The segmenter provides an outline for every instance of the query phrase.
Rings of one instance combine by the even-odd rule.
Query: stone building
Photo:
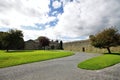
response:
[[[33,40],[29,40],[25,42],[25,50],[35,50],[39,49],[39,44]]]
[[[44,49],[39,45],[39,41],[37,40],[29,40],[25,42],[25,50],[33,50]],[[52,41],[54,40],[50,41],[49,46],[46,46],[45,49],[59,49],[60,44],[59,41]]]
[[[59,43],[58,41],[50,41],[49,47],[51,48],[49,49],[59,49],[60,44]]]

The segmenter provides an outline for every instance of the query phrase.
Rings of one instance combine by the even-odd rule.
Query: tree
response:
[[[61,39],[60,44],[60,49],[63,50],[63,43]]]
[[[8,34],[5,32],[0,32],[0,49],[4,49],[4,47],[3,43],[4,37]]]
[[[39,44],[40,46],[45,48],[44,49],[44,51],[46,46],[49,46],[50,41],[49,40],[47,37],[41,36],[39,38],[38,36]]]
[[[7,33],[7,35],[5,35],[3,40],[3,44],[5,47],[5,48],[7,51],[11,49],[13,50],[22,49],[24,48],[24,44],[23,35],[22,31],[18,30],[16,30],[10,29]]]
[[[0,48],[1,50],[3,46],[2,45],[2,38],[3,32],[0,32]]]
[[[110,48],[111,47],[117,46],[120,45],[120,33],[118,33],[118,30],[116,28],[112,27],[110,28],[104,29],[103,31],[95,35],[91,35],[90,37],[91,43],[94,47],[101,48],[106,48],[108,51],[108,53],[111,53]]]

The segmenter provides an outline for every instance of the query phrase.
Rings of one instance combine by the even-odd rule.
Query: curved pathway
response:
[[[67,57],[56,59],[45,61],[33,63],[21,65],[12,67],[4,68],[0,69],[0,80],[120,80],[120,64],[118,64],[116,65],[105,69],[92,71],[90,70],[85,70],[77,68],[77,64],[82,61],[87,59],[90,58],[101,55],[99,54],[82,53],[76,53],[75,55]]]

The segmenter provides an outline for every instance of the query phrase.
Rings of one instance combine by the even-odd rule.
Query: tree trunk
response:
[[[108,53],[112,54],[111,53],[109,46],[108,48],[107,46]]]
[[[44,49],[45,51],[45,47],[44,45]]]
[[[9,51],[7,48],[7,53]]]

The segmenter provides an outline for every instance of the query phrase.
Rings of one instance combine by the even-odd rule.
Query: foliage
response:
[[[60,44],[60,49],[63,50],[63,43],[61,39]]]
[[[73,55],[73,53],[71,52],[63,51],[59,50],[61,51],[52,50],[54,51],[51,50],[47,51],[48,50],[44,51],[46,50],[42,51],[44,50],[25,50],[21,51],[11,51],[7,52],[3,51],[0,51],[0,68],[12,66],[18,65],[22,64],[35,62],[47,60],[57,58],[68,56]],[[11,54],[6,54],[9,53]]]
[[[45,50],[45,46],[49,46],[50,41],[49,40],[47,37],[42,36],[38,38],[39,42],[39,44],[42,48],[43,46]]]
[[[0,49],[4,49],[4,45],[3,44],[4,38],[7,34],[7,32],[0,32]]]
[[[120,63],[120,55],[118,54],[119,55],[111,54],[107,54],[105,55],[100,56],[93,58],[89,59],[78,64],[78,67],[83,69],[92,70],[96,70],[101,69],[114,65],[118,63]]]
[[[7,32],[5,32],[3,38],[2,36],[2,41],[1,41],[3,46],[4,46],[5,49],[7,49],[7,51],[11,49],[11,50],[22,49],[24,48],[24,43],[22,31],[18,30],[15,30],[11,29]]]
[[[115,46],[116,46],[120,45],[120,33],[118,33],[118,30],[112,27],[107,29],[106,29],[99,33],[95,35],[91,35],[90,37],[91,43],[92,45],[98,48],[107,48],[108,52],[111,53],[110,48],[110,47]]]

